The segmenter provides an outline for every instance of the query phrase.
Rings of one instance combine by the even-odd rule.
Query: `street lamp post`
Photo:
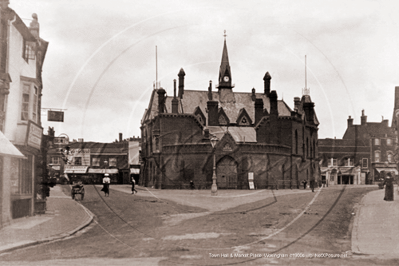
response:
[[[216,179],[217,181],[216,172],[216,165],[215,150],[215,146],[218,140],[218,138],[214,136],[210,139],[213,150],[213,168],[212,183],[211,192],[211,196],[217,196],[217,188]]]

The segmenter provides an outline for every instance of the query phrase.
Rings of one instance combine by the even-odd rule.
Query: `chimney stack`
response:
[[[38,17],[36,13],[33,13],[32,16],[33,20],[31,21],[29,29],[32,35],[37,39],[39,39],[39,32],[40,26],[38,22]]]
[[[269,97],[270,91],[271,76],[270,76],[269,72],[266,72],[266,73],[263,79],[264,81],[264,94]]]
[[[178,113],[178,99],[176,97],[176,79],[174,79],[174,96],[172,100],[172,113]]]
[[[395,101],[394,106],[395,106],[394,110],[395,110],[399,109],[399,86],[396,86],[395,89]]]
[[[252,101],[255,101],[256,100],[256,96],[255,91],[256,93],[255,88],[253,88],[252,91],[251,97]]]
[[[211,126],[217,126],[219,125],[218,118],[218,101],[207,101],[208,117],[208,125]]]
[[[294,110],[297,111],[298,111],[300,106],[300,102],[301,102],[299,97],[294,97]]]
[[[361,125],[366,125],[367,123],[367,116],[364,115],[364,108],[362,111],[361,121]]]
[[[305,112],[306,117],[308,122],[313,123],[314,123],[314,103],[312,102],[304,102],[303,104],[303,108]]]
[[[347,120],[347,124],[348,128],[352,126],[353,126],[353,120],[350,115],[349,118]]]
[[[183,69],[184,68],[181,68],[178,74],[179,80],[179,91],[178,95],[181,100],[183,98],[184,90],[184,79],[185,73]]]
[[[158,89],[157,94],[158,92],[158,112],[159,114],[164,113],[165,96],[166,91],[161,87],[162,88]]]
[[[213,100],[212,89],[212,82],[210,79],[209,83],[208,92],[208,100],[211,101]]]
[[[269,95],[270,103],[270,115],[276,117],[278,117],[278,108],[277,95],[276,91],[271,91]]]
[[[255,99],[255,125],[257,125],[262,118],[264,114],[264,104],[262,99]]]
[[[119,142],[122,142],[123,138],[123,134],[121,133],[119,133]]]

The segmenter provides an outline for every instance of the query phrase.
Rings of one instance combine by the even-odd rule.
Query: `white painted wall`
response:
[[[18,135],[21,136],[25,132],[17,132],[22,130],[27,127],[21,126],[18,127],[18,123],[21,123],[20,116],[22,101],[22,90],[20,77],[23,76],[36,79],[36,60],[29,60],[28,64],[22,56],[23,48],[23,37],[11,22],[9,36],[10,36],[8,49],[9,63],[9,67],[8,71],[11,77],[12,81],[10,84],[10,92],[8,96],[8,101],[6,113],[5,131],[4,134],[9,140],[15,144],[23,144],[18,142]]]

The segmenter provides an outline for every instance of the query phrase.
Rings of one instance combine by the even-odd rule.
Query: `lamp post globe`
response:
[[[214,136],[210,139],[213,150],[213,170],[212,181],[211,192],[211,196],[217,196],[217,188],[216,179],[217,181],[216,172],[216,164],[215,151],[215,147],[218,140],[218,138]]]

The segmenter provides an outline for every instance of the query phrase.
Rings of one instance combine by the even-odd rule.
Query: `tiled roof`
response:
[[[252,127],[237,127],[217,126],[208,126],[209,131],[210,135],[214,135],[220,140],[221,140],[225,133],[229,131],[230,134],[236,142],[257,142],[256,137],[256,132],[254,128]]]
[[[348,127],[343,137],[345,139],[349,139],[362,138],[367,139],[371,137],[384,137],[386,133],[388,136],[393,137],[394,135],[393,129],[388,127],[388,123],[386,121],[386,125],[384,122],[379,123],[367,122],[366,125],[355,125]]]
[[[79,143],[81,142],[76,142],[74,143],[70,143],[69,145],[71,149],[77,149],[75,148],[86,149],[90,149],[90,153],[122,153],[127,154],[128,150],[128,144],[124,143],[125,142],[119,143],[108,143],[88,142]]]
[[[358,140],[357,143],[355,139],[319,139],[318,141],[318,145],[319,147],[326,146],[330,147],[334,146],[338,147],[343,146],[349,147],[362,146],[369,146],[369,142],[365,140]]]
[[[214,101],[219,101],[219,109],[221,106],[231,122],[235,123],[239,114],[241,109],[245,108],[252,121],[255,121],[255,107],[251,92],[246,93],[244,92],[233,92],[233,101],[224,101],[219,97],[219,93],[214,91],[212,94]],[[208,91],[204,91],[184,90],[183,99],[179,100],[179,105],[178,107],[179,113],[194,113],[196,107],[199,107],[204,114],[206,114],[206,110],[208,98]],[[154,118],[158,113],[158,94],[153,92],[149,107],[145,115],[145,120]],[[291,110],[285,102],[279,99],[278,106],[279,116],[291,116]],[[270,99],[264,94],[260,93],[256,93],[256,98],[263,99],[264,107],[270,114]],[[165,103],[165,108],[167,113],[171,113],[173,96],[167,96]]]

